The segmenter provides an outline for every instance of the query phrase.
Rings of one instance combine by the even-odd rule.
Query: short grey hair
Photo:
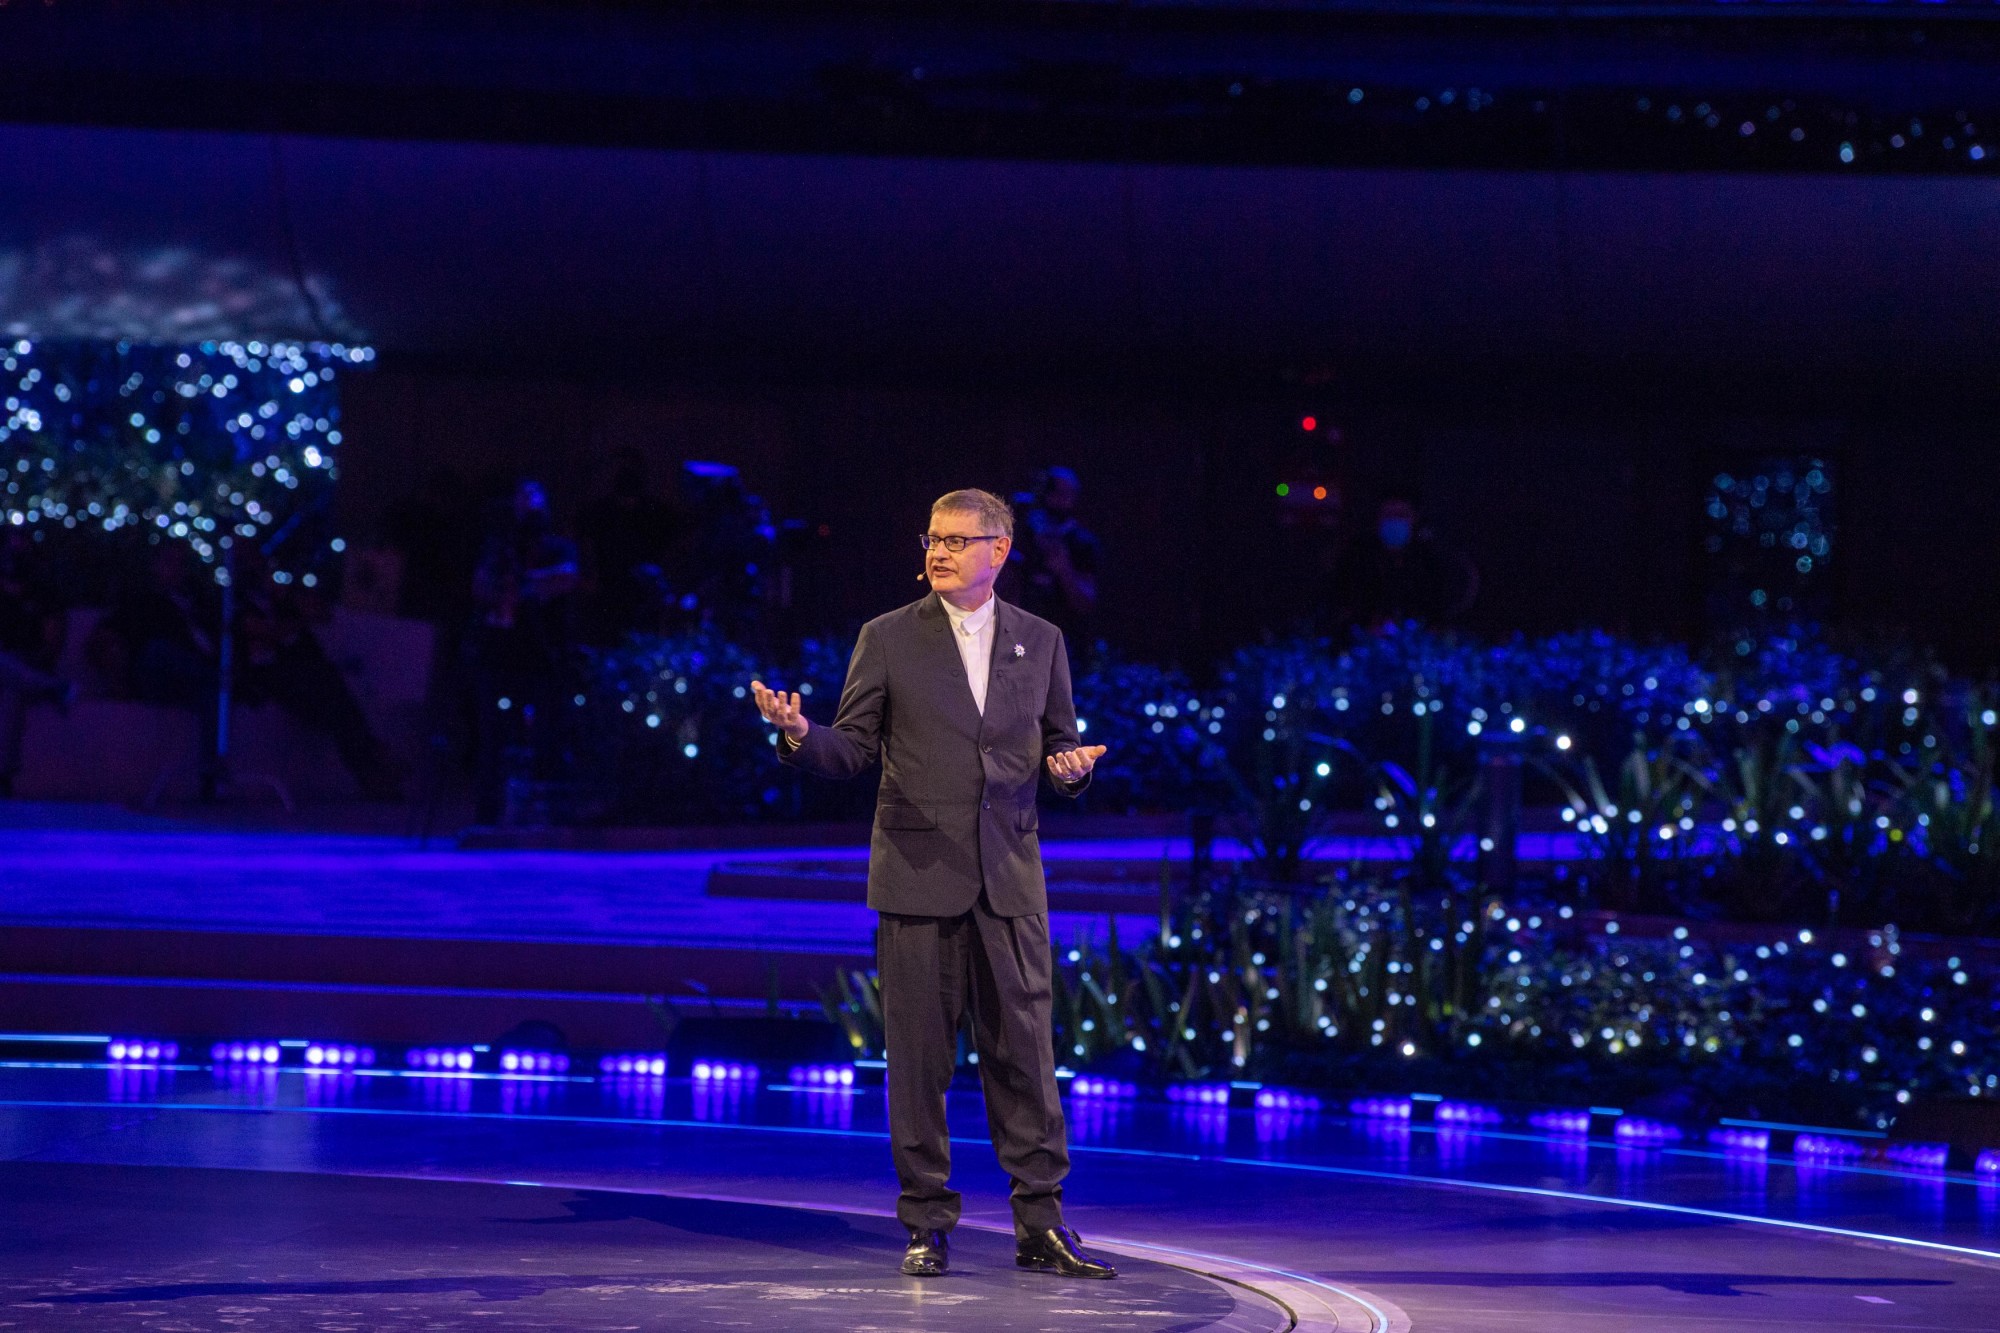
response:
[[[1014,521],[1011,506],[998,495],[984,490],[967,488],[951,491],[938,498],[930,508],[933,514],[943,511],[976,513],[982,527],[990,532],[996,532],[1011,539],[1014,533]]]

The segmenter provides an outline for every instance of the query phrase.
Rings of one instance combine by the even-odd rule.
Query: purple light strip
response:
[[[1592,1203],[1855,1239],[2000,1261],[2000,1251],[1781,1218],[1609,1195],[1322,1164],[1136,1149],[1072,1145],[1072,1152],[1184,1162],[1208,1162],[1253,1169],[1290,1171]],[[772,1126],[720,1121],[578,1116],[547,1113],[454,1112],[328,1106],[308,1107],[252,1107],[176,1102],[114,1102],[32,1099],[1,1100],[3,1106],[129,1111],[135,1109],[232,1114],[358,1115],[375,1117],[452,1118],[515,1123],[542,1122],[641,1126],[651,1130],[677,1128],[701,1131],[766,1133],[802,1136],[884,1139],[883,1133],[815,1126]],[[985,1139],[955,1138],[951,1142],[972,1147],[990,1146]],[[422,1179],[449,1179],[428,1174]]]
[[[852,1065],[814,1065],[792,1067],[789,1072],[790,1082],[796,1085],[804,1085],[808,1091],[847,1090],[854,1086],[855,1071]]]

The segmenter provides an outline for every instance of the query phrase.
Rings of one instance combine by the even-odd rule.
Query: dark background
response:
[[[800,629],[837,627],[916,594],[917,534],[929,499],[958,484],[1017,485],[1047,459],[1069,460],[1086,479],[1086,510],[1108,553],[1102,588],[1109,637],[1135,655],[1197,667],[1283,618],[1302,583],[1278,542],[1273,482],[1300,456],[1300,414],[1345,396],[1344,444],[1313,451],[1350,462],[1354,508],[1385,488],[1417,494],[1435,527],[1480,564],[1483,589],[1470,623],[1497,633],[1595,626],[1688,638],[1703,634],[1701,497],[1713,471],[1785,445],[1832,456],[1840,489],[1833,602],[1842,620],[1859,628],[1907,628],[1969,665],[1986,666],[2000,646],[1989,610],[2000,582],[2000,550],[1989,518],[1996,470],[1990,421],[1928,414],[1764,414],[1498,386],[1437,401],[1378,403],[1376,393],[1320,391],[1250,395],[857,384],[706,388],[381,370],[348,382],[352,443],[343,499],[357,526],[441,460],[466,473],[546,469],[553,443],[565,465],[553,474],[559,503],[580,501],[602,483],[610,449],[633,444],[667,465],[703,456],[740,465],[778,511],[830,529],[819,550],[827,602],[799,609]]]
[[[1841,625],[1904,628],[1974,669],[2000,664],[1990,506],[2000,345],[2000,170],[1935,150],[1941,129],[2000,118],[1993,27],[1957,7],[1608,9],[1049,5],[296,4],[279,7],[65,3],[0,9],[0,322],[14,332],[185,338],[222,332],[368,340],[380,368],[349,380],[343,512],[360,535],[431,467],[477,479],[538,472],[567,512],[600,485],[612,448],[736,463],[776,512],[814,535],[793,616],[801,629],[845,626],[915,592],[915,534],[929,498],[961,483],[1014,489],[1048,461],[1076,466],[1105,549],[1106,631],[1131,653],[1198,664],[1282,621],[1308,589],[1298,545],[1281,532],[1273,485],[1310,465],[1341,482],[1350,526],[1383,490],[1403,490],[1484,572],[1473,625],[1496,632],[1594,625],[1691,638],[1703,633],[1700,503],[1713,472],[1775,449],[1832,459],[1839,520],[1826,604]],[[1664,104],[1717,107],[1717,128],[1665,123]],[[1302,437],[1307,412],[1341,433]]]

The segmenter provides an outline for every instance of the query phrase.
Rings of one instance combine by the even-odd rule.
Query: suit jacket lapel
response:
[[[1014,647],[1019,640],[1020,629],[1015,608],[995,597],[994,635],[989,662],[988,690],[982,724],[994,718],[997,710],[1011,705],[1016,691],[1005,687],[1011,673],[1019,669],[1019,661],[1014,654]]]
[[[994,635],[989,662],[989,685],[988,704],[993,703],[994,687],[1000,680],[1003,666],[1012,662],[1012,646],[1016,639],[1017,627],[1014,623],[1013,608],[995,597]]]
[[[937,593],[932,593],[919,611],[919,619],[928,629],[918,636],[925,646],[926,674],[933,678],[937,697],[947,713],[970,735],[977,737],[983,721],[972,694],[969,678],[953,637],[948,616]],[[989,705],[993,699],[989,675]]]

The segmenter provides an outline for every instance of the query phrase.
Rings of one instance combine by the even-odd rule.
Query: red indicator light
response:
[[[1318,427],[1318,421],[1316,417],[1309,415],[1302,418],[1301,423],[1302,430],[1309,433],[1315,431]]]

